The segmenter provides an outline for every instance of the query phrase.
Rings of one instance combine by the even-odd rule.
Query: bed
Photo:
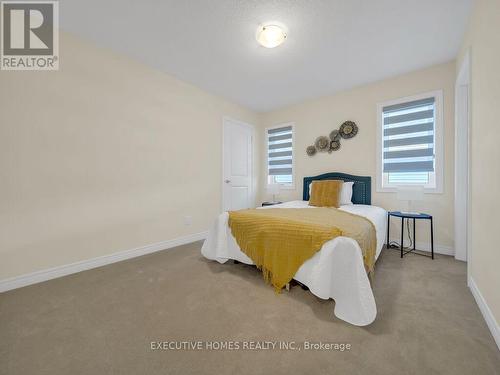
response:
[[[308,287],[311,293],[322,299],[335,299],[334,316],[356,326],[366,326],[376,319],[377,309],[369,278],[365,269],[361,249],[356,241],[351,238],[340,236],[325,243],[317,253],[303,264],[296,273],[293,279]],[[375,226],[377,243],[376,254],[376,260],[382,249],[385,237],[387,214],[384,209],[371,205],[371,177],[357,176],[341,173],[328,173],[317,176],[303,178],[303,200],[286,202],[272,207],[285,209],[289,208],[316,209],[308,205],[309,195],[309,186],[313,181],[334,179],[354,182],[352,198],[353,205],[340,206],[340,210],[347,211],[368,218]],[[228,226],[228,212],[219,215],[209,233],[202,247],[201,252],[204,257],[222,263],[233,260],[252,265],[252,260],[241,251]],[[271,207],[262,207],[266,209]]]

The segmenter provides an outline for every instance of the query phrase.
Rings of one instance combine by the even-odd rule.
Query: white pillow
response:
[[[340,206],[345,205],[353,205],[352,201],[353,187],[354,182],[344,182],[342,185],[339,204]],[[309,184],[309,197],[311,194],[312,184],[313,183]]]
[[[339,205],[353,205],[352,201],[353,187],[354,182],[344,182],[341,189],[340,201]]]

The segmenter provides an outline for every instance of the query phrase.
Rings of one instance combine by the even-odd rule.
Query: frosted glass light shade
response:
[[[287,36],[284,30],[280,26],[276,25],[266,25],[261,27],[257,34],[257,41],[263,46],[267,48],[273,48],[278,46],[283,43]]]

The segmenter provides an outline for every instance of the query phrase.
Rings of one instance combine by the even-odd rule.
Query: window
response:
[[[293,125],[291,124],[270,128],[266,130],[267,142],[267,166],[268,176],[267,183],[272,184],[276,183],[281,185],[285,188],[294,188],[294,177],[293,148]]]
[[[442,108],[442,91],[412,97],[393,101],[379,105],[378,110],[379,129],[377,163],[378,168],[377,191],[393,191],[400,186],[423,186],[427,192],[442,192]]]

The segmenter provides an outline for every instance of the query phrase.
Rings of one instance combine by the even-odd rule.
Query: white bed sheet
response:
[[[293,278],[307,286],[313,294],[323,299],[335,299],[334,315],[339,318],[354,325],[363,326],[372,323],[376,317],[377,309],[370,283],[364,267],[362,252],[357,242],[350,238],[341,236],[325,243],[321,249],[301,266]],[[227,212],[219,215],[210,231],[201,249],[202,255],[209,259],[224,263],[230,259],[236,260],[248,264],[253,264],[252,260],[241,251],[227,224],[228,216]],[[374,225],[376,229],[377,244],[376,259],[380,255],[384,242],[386,227],[387,214],[385,210],[377,206],[359,205],[344,205],[340,209],[368,218]],[[309,205],[307,201],[291,201],[281,204],[262,208],[294,208],[315,209]]]

